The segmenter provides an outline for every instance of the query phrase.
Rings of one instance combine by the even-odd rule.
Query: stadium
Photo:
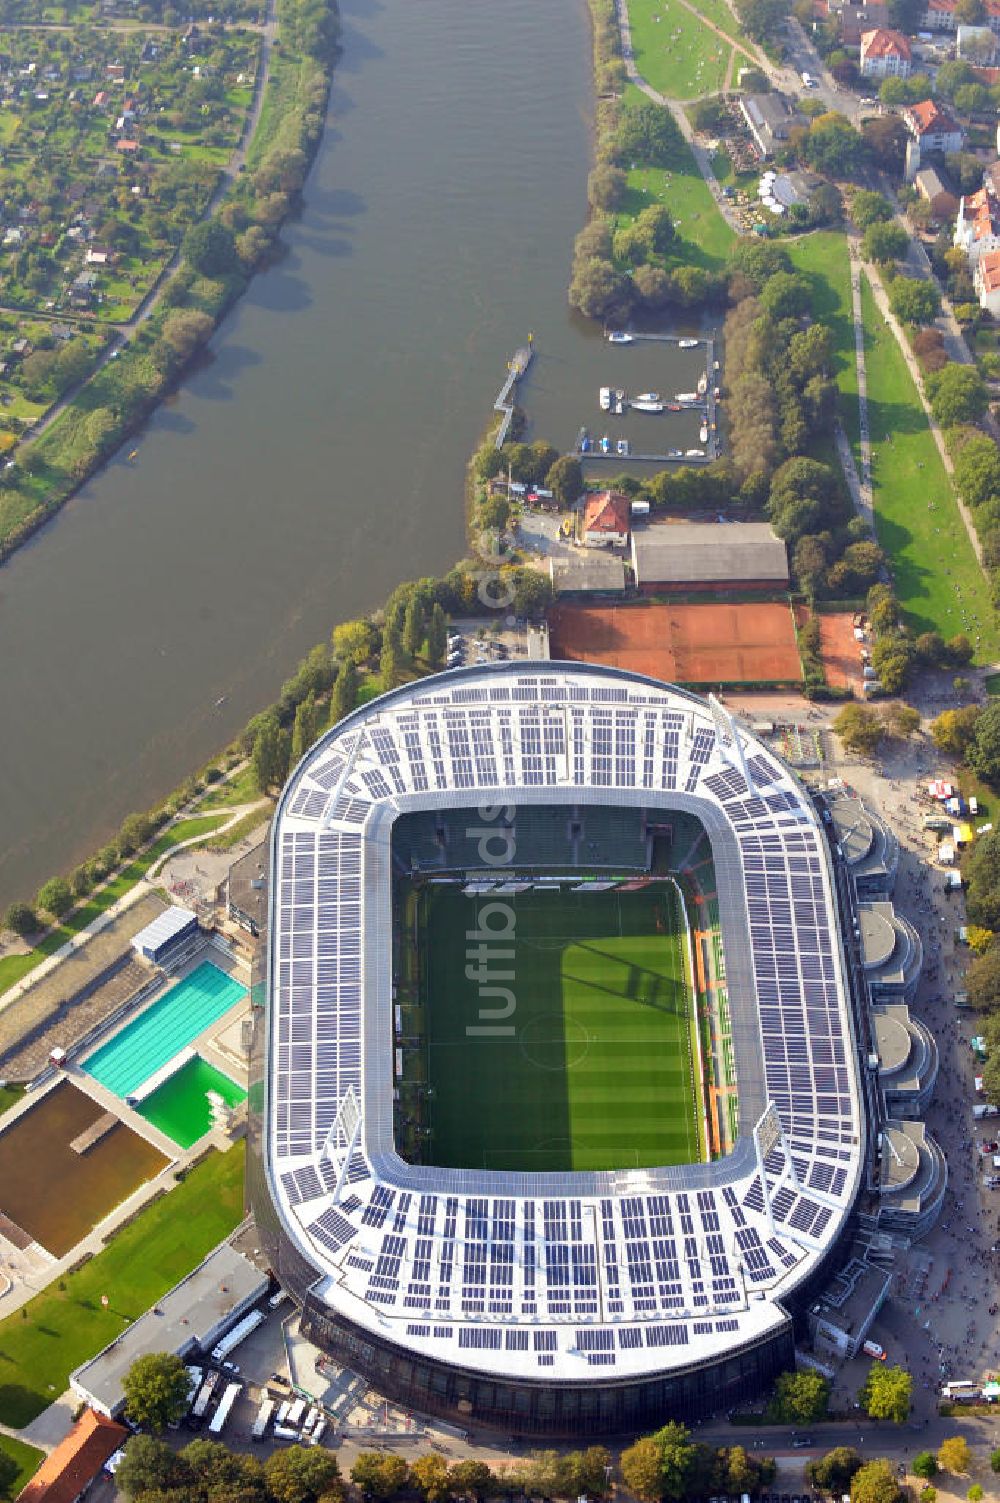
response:
[[[302,1333],[391,1398],[457,1423],[544,1436],[622,1434],[670,1417],[700,1418],[752,1397],[793,1361],[795,1323],[849,1238],[870,1139],[858,1064],[856,998],[841,941],[841,904],[851,901],[822,821],[799,781],[715,702],[616,669],[551,662],[460,669],[396,689],[353,713],[315,744],[284,787],[272,826],[266,970],[260,981],[251,1096],[250,1193],[260,1235],[277,1274],[302,1303]]]

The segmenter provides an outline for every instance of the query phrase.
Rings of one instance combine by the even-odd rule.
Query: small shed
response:
[[[182,943],[196,934],[198,929],[198,918],[194,912],[181,906],[171,906],[135,935],[131,942],[134,953],[157,965],[162,964],[165,958]]]

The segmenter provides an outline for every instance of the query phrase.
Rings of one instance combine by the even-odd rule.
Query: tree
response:
[[[905,1423],[910,1411],[913,1379],[910,1373],[898,1365],[889,1367],[881,1363],[874,1363],[859,1394],[859,1399],[871,1419],[888,1419],[898,1424]]]
[[[279,780],[280,752],[280,728],[276,715],[272,714],[264,717],[257,732],[251,754],[251,765],[254,784],[258,792],[265,793]]]
[[[1000,778],[1000,701],[991,700],[978,716],[966,753],[966,761],[980,777],[991,782]]]
[[[148,815],[135,813],[128,816],[123,820],[119,830],[117,842],[120,853],[125,856],[130,855],[137,851],[146,843],[153,831],[153,825]]]
[[[862,241],[862,251],[866,258],[884,264],[896,261],[906,254],[909,238],[903,227],[894,222],[889,223],[873,223],[865,230]]]
[[[953,710],[946,710],[936,717],[930,727],[931,735],[935,745],[940,749],[957,758],[963,757],[975,733],[975,729],[981,712],[977,706],[969,705]]]
[[[866,231],[872,224],[890,222],[894,217],[891,203],[880,193],[860,188],[852,197],[850,203],[850,212],[852,220],[860,230]]]
[[[403,626],[402,637],[404,649],[411,658],[419,652],[423,643],[425,632],[425,614],[423,604],[418,592],[414,591],[407,603]]]
[[[902,1494],[897,1477],[892,1466],[887,1460],[878,1459],[860,1467],[852,1479],[850,1490],[851,1503],[899,1503]]]
[[[671,210],[663,205],[654,204],[641,211],[636,221],[636,227],[642,236],[650,252],[659,255],[666,255],[677,236]]]
[[[334,726],[355,708],[357,703],[358,683],[357,670],[352,659],[346,659],[342,663],[331,693],[328,725]]]
[[[990,1460],[991,1470],[996,1474],[1000,1474],[1000,1447],[991,1452]]]
[[[63,877],[55,877],[48,880],[39,890],[36,900],[37,906],[57,919],[62,918],[73,907],[74,899],[72,890],[68,882]]]
[[[365,1495],[378,1499],[388,1499],[401,1490],[406,1482],[409,1469],[404,1459],[390,1452],[360,1452],[351,1469],[351,1479]]]
[[[598,318],[627,311],[629,303],[627,282],[610,261],[594,258],[575,264],[568,294],[570,304],[587,317]]]
[[[451,1496],[452,1488],[449,1466],[446,1460],[440,1453],[431,1452],[417,1458],[410,1466],[410,1478],[412,1485],[420,1491],[429,1503],[439,1503]]]
[[[825,1493],[840,1497],[849,1490],[852,1479],[863,1463],[856,1448],[844,1446],[834,1448],[821,1457],[806,1463],[806,1477],[815,1488]]]
[[[603,1445],[593,1445],[580,1452],[571,1452],[568,1456],[572,1494],[578,1497],[584,1495],[590,1498],[603,1498],[610,1492],[611,1454]]]
[[[451,1465],[449,1477],[452,1492],[459,1497],[472,1498],[478,1503],[495,1489],[496,1483],[492,1470],[484,1461],[473,1459],[466,1459]]]
[[[185,1365],[176,1354],[165,1352],[143,1354],[133,1362],[122,1382],[126,1414],[136,1424],[157,1433],[182,1417],[187,1409],[190,1383]]]
[[[191,1475],[200,1493],[205,1497],[206,1503],[269,1503],[262,1464],[257,1457],[232,1453],[223,1443],[206,1438],[199,1438],[190,1442],[180,1453],[179,1459]],[[183,1499],[177,1498],[175,1503],[184,1503]]]
[[[828,560],[827,549],[821,537],[807,535],[800,538],[796,543],[793,556],[793,572],[799,587],[810,599],[814,599],[825,578]]]
[[[652,1436],[645,1436],[623,1451],[620,1460],[620,1470],[626,1486],[630,1492],[647,1503],[655,1503],[663,1496],[662,1467],[660,1447]]]
[[[844,509],[836,477],[827,465],[801,456],[785,462],[775,473],[772,479],[766,510],[775,532],[787,542],[794,543],[802,536],[816,533],[830,520],[835,519]]]
[[[668,109],[644,96],[628,101],[622,111],[616,138],[616,145],[619,159],[627,163],[631,159],[653,166],[669,167],[673,164],[681,139],[679,131]]]
[[[955,18],[957,23],[964,26],[981,26],[987,19],[987,12],[984,0],[957,0],[955,8]]]
[[[23,902],[13,902],[6,908],[3,921],[4,927],[22,937],[36,933],[39,928],[38,918],[34,910],[27,904]]]
[[[985,384],[976,367],[949,363],[942,368],[928,375],[925,383],[935,418],[944,428],[977,421],[985,412],[987,396]]]
[[[800,317],[809,310],[812,299],[810,285],[803,277],[793,273],[778,272],[766,282],[760,294],[760,305],[774,321]]]
[[[836,178],[849,178],[855,175],[865,162],[866,150],[864,140],[845,117],[835,112],[820,114],[812,123],[804,143],[804,153],[810,164],[818,170]]]
[[[931,1485],[925,1485],[920,1491],[918,1495],[918,1503],[936,1503],[937,1495],[937,1489]]]
[[[588,179],[588,199],[593,208],[603,212],[611,213],[620,208],[627,188],[627,178],[625,172],[618,168],[607,164],[598,164],[590,173]]]
[[[11,1495],[14,1484],[20,1476],[20,1470],[17,1461],[6,1451],[0,1450],[0,1497],[7,1498]]]
[[[164,320],[161,337],[178,363],[182,363],[189,359],[196,349],[209,338],[214,328],[214,323],[210,316],[198,310],[179,309],[170,312]]]
[[[884,726],[881,718],[874,708],[859,704],[847,704],[839,713],[833,722],[832,728],[847,750],[865,756],[874,755],[883,736]]]
[[[937,1454],[938,1465],[942,1471],[958,1476],[968,1474],[972,1461],[972,1454],[967,1440],[962,1436],[947,1437],[941,1442]]]
[[[971,506],[984,505],[991,497],[1000,495],[1000,453],[995,442],[984,435],[977,434],[964,443],[955,457],[955,479],[963,499]]]
[[[447,646],[448,627],[446,616],[440,603],[434,603],[428,624],[426,647],[427,659],[431,667],[438,668],[443,667]]]
[[[758,42],[763,42],[775,36],[784,23],[787,7],[783,0],[738,0],[737,9],[743,26],[752,39]]]
[[[882,115],[863,122],[861,129],[862,140],[875,165],[894,174],[901,173],[904,161],[908,134],[902,121],[897,115]]]
[[[970,1503],[981,1503],[985,1496],[984,1488],[979,1484],[974,1482],[969,1488],[966,1495]]]
[[[683,1425],[676,1422],[670,1422],[654,1434],[653,1438],[660,1448],[662,1497],[670,1499],[681,1499],[685,1497],[696,1456],[696,1450],[690,1439],[690,1433]]]
[[[914,1459],[911,1468],[915,1476],[928,1481],[936,1475],[939,1469],[937,1459],[934,1453],[929,1451],[920,1452]]]
[[[559,457],[549,470],[545,478],[546,487],[552,490],[561,507],[570,507],[583,492],[583,479],[582,468],[578,460],[572,454]]]
[[[290,758],[291,765],[297,765],[316,740],[319,728],[317,709],[314,696],[310,694],[297,706],[293,725]]]
[[[382,650],[380,658],[380,674],[383,690],[389,690],[398,686],[402,681],[405,664],[402,646],[396,634],[388,630],[384,633]]]
[[[889,734],[901,740],[907,740],[920,729],[921,719],[919,711],[897,700],[884,708],[883,719]]]
[[[342,663],[348,658],[359,665],[367,661],[372,655],[375,649],[375,629],[371,622],[361,619],[340,624],[333,629],[332,644],[334,656]]]
[[[130,1437],[125,1446],[125,1453],[115,1474],[115,1488],[129,1499],[154,1490],[171,1490],[183,1480],[186,1470],[171,1447],[159,1437],[146,1434],[137,1434]]]
[[[793,335],[787,346],[787,367],[792,378],[798,385],[803,385],[814,377],[826,375],[830,371],[832,348],[832,332],[826,324],[816,323]]]
[[[967,885],[966,900],[967,914],[972,923],[995,931],[1000,930],[1000,858],[994,833],[977,840],[965,869]],[[1000,946],[995,946],[971,963],[966,974],[966,985],[971,1006],[980,1010],[995,1011],[1000,1007]]]
[[[776,1380],[771,1408],[778,1422],[807,1423],[821,1419],[826,1415],[829,1399],[830,1385],[828,1380],[817,1373],[809,1370],[781,1373]]]
[[[239,264],[233,232],[217,218],[207,218],[193,225],[186,231],[182,244],[182,254],[186,262],[202,275],[209,278],[221,278],[238,270]]]
[[[264,1465],[264,1475],[268,1491],[276,1503],[314,1503],[321,1497],[335,1499],[343,1496],[343,1487],[336,1459],[324,1450],[295,1444],[272,1453]]]
[[[899,320],[912,325],[931,323],[939,311],[940,301],[936,287],[931,282],[899,276],[893,279],[889,289],[889,300],[892,311]]]

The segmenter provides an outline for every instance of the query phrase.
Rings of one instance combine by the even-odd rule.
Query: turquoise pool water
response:
[[[245,987],[210,962],[203,963],[87,1059],[83,1070],[120,1097],[126,1097],[245,995]]]

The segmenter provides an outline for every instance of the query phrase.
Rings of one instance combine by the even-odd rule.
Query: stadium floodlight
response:
[[[753,790],[754,785],[745,759],[740,730],[734,718],[724,707],[714,694],[708,694],[707,700],[713,719],[719,749],[729,762],[738,768],[749,790]]]

